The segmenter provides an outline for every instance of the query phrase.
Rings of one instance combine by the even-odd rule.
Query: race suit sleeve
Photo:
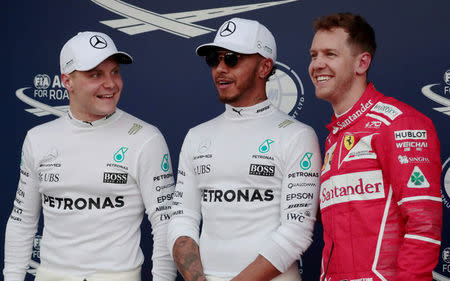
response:
[[[397,260],[398,264],[398,274],[396,280],[432,280],[432,271],[438,262],[442,221],[442,208],[440,186],[441,171],[440,152],[440,146],[435,129],[430,120],[421,116],[416,117],[406,116],[387,126],[381,136],[383,140],[379,149],[384,149],[383,153],[379,154],[383,172],[388,177],[393,193],[393,198],[400,208],[401,218],[405,226],[404,237]],[[404,143],[419,145],[420,149],[412,148],[405,150]]]
[[[188,133],[185,138],[180,154],[179,161],[179,165],[177,179],[177,183],[175,189],[172,210],[172,217],[169,225],[168,246],[172,256],[173,247],[178,237],[185,236],[192,238],[199,245],[199,228],[201,216],[200,207],[201,209],[201,191],[198,187],[193,167],[191,163],[189,133]]]
[[[153,248],[152,263],[153,261],[152,275],[154,281],[173,281],[176,277],[176,267],[169,253],[166,242],[167,234],[167,228],[170,216],[170,209],[174,187],[172,170],[169,151],[163,136],[160,134],[156,134],[148,141],[143,146],[138,159],[138,184],[141,190],[142,195],[147,215],[152,226],[153,244]]]
[[[22,154],[20,166],[20,177],[12,211],[7,223],[5,237],[5,264],[3,272],[5,281],[23,281],[31,258],[33,240],[37,229],[40,215],[41,201],[38,186],[39,180],[34,168],[32,148],[30,138],[27,134],[22,149]]]
[[[300,256],[309,246],[312,241],[313,230],[318,206],[318,198],[320,183],[321,155],[317,136],[312,128],[306,127],[299,132],[295,137],[292,137],[283,152],[284,169],[281,190],[280,219],[280,225],[275,232],[272,233],[270,238],[266,245],[259,253],[272,263],[280,272],[285,272]]]

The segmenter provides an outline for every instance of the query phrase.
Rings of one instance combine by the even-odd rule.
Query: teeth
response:
[[[112,95],[104,95],[100,97],[104,98],[110,98],[114,96]]]
[[[317,77],[317,79],[319,82],[326,81],[330,79],[330,77],[326,76],[321,76]]]

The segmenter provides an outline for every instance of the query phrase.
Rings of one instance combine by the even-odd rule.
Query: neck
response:
[[[72,106],[70,106],[70,110],[73,117],[76,119],[80,121],[89,122],[93,122],[101,119],[106,117],[106,116],[110,115],[115,112],[111,112],[110,114],[103,115],[99,115],[84,113],[78,111]]]
[[[340,96],[337,97],[336,100],[330,102],[336,115],[341,115],[353,107],[353,106],[361,97],[365,91],[367,87],[368,84],[366,80],[355,81],[357,83],[353,83],[350,89]]]

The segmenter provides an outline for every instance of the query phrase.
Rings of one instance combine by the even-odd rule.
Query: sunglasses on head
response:
[[[219,53],[215,51],[210,51],[205,57],[206,63],[211,67],[217,67],[222,59],[228,67],[232,67],[236,66],[238,62],[241,55],[233,52],[227,52],[224,54],[219,54]]]

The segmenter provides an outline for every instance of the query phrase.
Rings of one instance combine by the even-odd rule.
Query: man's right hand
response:
[[[173,254],[174,260],[177,266],[178,270],[186,281],[206,281],[206,277],[204,274],[202,265],[200,257],[199,248],[196,242],[192,238],[185,236],[180,236],[175,242],[173,249]]]

